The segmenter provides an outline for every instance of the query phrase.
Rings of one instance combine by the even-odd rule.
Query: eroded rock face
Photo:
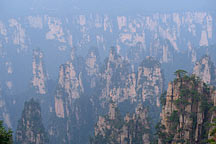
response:
[[[47,93],[47,84],[48,76],[45,70],[44,64],[43,61],[43,53],[39,50],[34,50],[33,54],[32,71],[33,72],[32,83],[33,88],[36,90],[36,93],[41,94],[42,94],[42,95]]]
[[[64,64],[60,66],[58,83],[55,94],[54,101],[55,112],[53,113],[53,117],[49,126],[49,132],[51,139],[51,143],[67,143],[65,144],[74,143],[86,143],[90,129],[85,129],[93,124],[94,118],[94,112],[92,108],[92,104],[90,101],[91,95],[90,90],[86,91],[91,87],[91,83],[84,83],[86,77],[88,77],[90,81],[93,81],[97,74],[92,72],[95,67],[93,67],[91,61],[95,62],[94,55],[90,53],[90,57],[86,59],[91,62],[87,62],[87,67],[85,67],[85,61],[83,58],[77,57],[73,50],[71,53],[71,60]],[[94,89],[95,86],[91,88]],[[84,136],[81,138],[80,136]]]
[[[6,103],[5,98],[2,94],[2,90],[0,85],[0,119],[4,121],[4,123],[8,126],[6,127],[12,128],[11,119],[10,118],[10,114],[8,110],[8,107]]]
[[[159,98],[163,90],[163,83],[164,83],[162,71],[160,65],[160,63],[151,57],[146,57],[146,58],[141,64],[138,68],[137,82],[136,91],[138,92],[138,96],[142,99],[143,102],[147,101],[153,105],[155,105],[158,107],[160,107],[160,103]]]
[[[19,53],[22,51],[26,51],[27,47],[28,49],[26,41],[26,36],[25,29],[21,26],[23,25],[19,23],[16,19],[13,18],[9,20],[9,25],[11,28],[12,30],[13,28],[13,33],[12,37],[13,43],[15,45],[21,46],[17,49],[18,54]]]
[[[100,64],[100,60],[99,53],[97,48],[90,48],[87,55],[85,62],[85,66],[86,64],[85,68],[87,73],[88,78],[88,82],[90,85],[90,87],[91,89],[96,87],[96,86],[99,81],[98,81],[100,76],[99,73]]]
[[[25,103],[24,108],[21,119],[19,120],[16,132],[16,138],[15,140],[17,144],[27,144],[31,143],[38,144],[44,144],[48,143],[48,136],[42,123],[41,111],[39,103],[35,102],[32,98],[30,101]]]
[[[101,143],[109,143],[113,144],[117,143],[126,144],[141,143],[150,144],[149,129],[150,129],[149,124],[147,117],[147,111],[141,104],[137,106],[136,110],[135,111],[131,116],[128,114],[124,118],[120,115],[120,111],[117,109],[117,105],[113,103],[110,103],[109,109],[109,113],[107,116],[103,117],[100,116],[98,121],[95,127],[95,136],[91,139],[90,143],[92,144]]]
[[[210,12],[188,11],[190,12],[159,13],[147,14],[123,15],[115,15],[99,13],[88,13],[84,14],[79,12],[71,16],[64,15],[54,16],[45,12],[38,14],[29,13],[29,15],[15,17],[8,17],[0,21],[0,35],[1,39],[0,44],[0,57],[4,58],[4,60],[10,62],[13,67],[13,73],[17,75],[17,67],[21,67],[23,63],[26,64],[31,60],[28,56],[32,49],[32,45],[44,44],[46,45],[43,50],[45,55],[52,53],[53,57],[49,57],[47,60],[49,70],[52,69],[49,75],[58,75],[53,71],[58,71],[58,66],[66,61],[66,57],[71,47],[78,47],[81,53],[89,48],[89,45],[100,47],[100,52],[107,53],[111,43],[117,47],[117,52],[123,56],[131,47],[139,50],[131,50],[134,54],[128,57],[129,62],[136,61],[142,61],[143,56],[152,56],[157,58],[162,63],[172,63],[176,53],[180,54],[185,51],[189,42],[192,48],[198,45],[205,46],[214,44],[216,30],[214,21],[215,16],[214,12]],[[11,76],[10,71],[5,79],[4,84],[7,84],[9,89],[12,89],[18,85],[20,79],[10,80],[14,75]],[[59,57],[59,63],[52,63],[59,54],[63,56]],[[24,62],[20,64],[19,61],[19,55],[23,55]],[[193,52],[193,62],[195,61],[197,46]],[[32,77],[31,73],[27,73],[25,76],[28,80]],[[24,80],[25,84],[27,85],[28,81]],[[137,47],[138,44],[141,47]],[[12,57],[11,54],[15,54]],[[48,46],[53,48],[46,47]]]
[[[75,65],[72,60],[71,62],[67,62],[66,64],[60,66],[59,76],[58,87],[56,92],[55,101],[55,107],[56,115],[63,118],[66,113],[66,108],[70,108],[71,107],[74,100],[80,98],[81,93],[85,92],[82,84],[81,73],[78,72],[75,67]],[[67,112],[67,116],[69,116],[69,112]]]
[[[102,94],[101,99],[105,99],[107,100],[112,99],[112,100],[117,102],[121,102],[127,99],[131,99],[133,101],[135,96],[136,96],[135,88],[136,82],[135,74],[133,73],[130,65],[127,60],[125,60],[120,56],[117,53],[115,48],[113,46],[110,51],[109,56],[106,62],[105,61],[105,65],[101,75],[102,75],[102,82],[104,87],[102,90]]]
[[[200,61],[195,64],[194,68],[193,73],[202,79],[205,83],[210,84],[216,85],[216,69],[213,62],[212,62],[210,57],[208,56],[204,56]]]
[[[83,141],[79,138],[79,134],[84,126],[84,125],[89,126],[88,122],[94,124],[98,116],[109,108],[109,113],[108,115],[111,120],[115,120],[118,116],[116,112],[116,105],[108,105],[110,100],[115,102],[117,104],[123,103],[122,106],[126,104],[133,105],[130,111],[135,111],[134,108],[137,107],[139,102],[147,104],[159,110],[160,107],[159,102],[159,96],[163,88],[163,78],[159,62],[149,57],[144,61],[136,73],[128,61],[119,55],[118,55],[116,50],[113,46],[110,51],[109,56],[105,61],[104,66],[101,68],[99,64],[99,59],[97,49],[90,49],[85,60],[77,58],[75,50],[71,52],[71,61],[69,61],[65,64],[60,66],[58,84],[54,100],[55,114],[53,119],[53,123],[57,123],[60,125],[55,125],[51,124],[49,131],[50,136],[59,143],[64,143],[81,142]],[[147,115],[137,114],[137,117],[143,117],[140,119],[145,119]],[[149,139],[149,135],[143,135],[143,141]],[[101,117],[99,119],[102,124],[105,118]],[[126,131],[123,132],[122,139],[126,136]],[[134,115],[131,119],[135,122]],[[157,119],[155,115],[153,119]],[[91,121],[88,117],[92,117]],[[91,116],[85,117],[90,114]],[[127,130],[127,127],[123,128]],[[76,131],[72,130],[76,128]]]
[[[5,74],[2,84],[7,86],[10,91],[16,88],[19,89],[24,89],[24,87],[18,88],[20,80],[27,85],[32,76],[32,73],[28,72],[24,74],[18,70],[23,64],[28,65],[32,60],[29,53],[35,45],[38,45],[38,43],[45,44],[43,51],[46,56],[52,53],[52,57],[47,58],[46,65],[51,76],[56,76],[60,64],[65,63],[69,48],[77,46],[81,53],[89,48],[89,45],[99,47],[99,51],[106,55],[111,43],[116,46],[117,54],[124,55],[125,59],[133,65],[135,62],[134,70],[135,72],[143,58],[143,57],[148,55],[156,58],[162,63],[174,63],[173,57],[185,51],[186,48],[192,48],[198,44],[201,46],[211,45],[214,43],[215,35],[215,25],[214,20],[215,14],[208,12],[196,12],[191,12],[175,13],[135,14],[134,16],[126,15],[115,15],[94,13],[84,14],[78,13],[68,17],[67,15],[55,16],[44,13],[24,16],[2,19],[0,22],[0,52],[1,62],[5,62],[0,66],[4,69],[3,65],[7,65],[8,74]],[[91,53],[89,59],[85,61],[88,66],[88,73],[92,73],[96,70],[97,64],[93,66],[95,58]],[[40,82],[33,82],[38,84],[37,85],[40,94],[45,93],[43,86],[43,81]],[[196,61],[197,48],[194,48],[192,54],[192,64]],[[95,87],[95,81],[94,78],[91,82],[91,87]],[[133,88],[129,90],[123,90],[134,93],[128,95],[135,95]],[[58,63],[52,63],[58,55]],[[23,58],[23,62],[20,62],[20,54]],[[117,93],[122,90],[116,90],[112,93]],[[13,79],[17,76],[21,78]],[[132,50],[128,51],[132,46]]]
[[[151,122],[151,129],[155,130],[154,129],[154,125],[155,125],[158,123],[160,111],[161,110],[160,101],[160,95],[161,95],[163,91],[164,79],[161,68],[160,64],[158,61],[151,57],[146,57],[146,59],[142,61],[143,62],[139,65],[137,75],[137,82],[136,86],[137,98],[138,99],[144,103],[144,105],[149,107],[149,114],[152,119]]]
[[[184,143],[200,143],[208,138],[209,128],[204,126],[206,124],[211,123],[212,117],[214,113],[211,109],[215,104],[213,103],[213,99],[215,99],[215,92],[214,87],[208,86],[197,78],[196,76],[192,75],[191,77],[185,76],[181,78],[177,78],[174,82],[170,82],[168,86],[166,98],[164,100],[163,107],[161,115],[161,122],[159,126],[159,143],[161,144],[170,143],[174,144],[179,142]]]
[[[75,14],[71,17],[63,16],[54,16],[45,14],[24,16],[19,18],[11,18],[8,20],[10,29],[13,29],[13,36],[11,37],[7,35],[9,31],[7,26],[7,22],[2,21],[0,25],[0,33],[7,41],[13,40],[13,44],[22,47],[18,49],[27,49],[29,43],[26,37],[32,37],[28,35],[29,29],[46,30],[43,34],[46,40],[52,40],[60,43],[64,47],[68,44],[72,46],[77,46],[82,47],[88,45],[93,39],[96,44],[104,46],[104,48],[108,48],[106,44],[107,44],[106,36],[110,37],[114,32],[115,34],[113,41],[117,42],[115,46],[119,45],[119,49],[122,50],[124,46],[135,46],[139,43],[144,47],[150,46],[152,49],[153,41],[159,38],[170,40],[169,41],[176,51],[181,50],[181,40],[184,36],[189,37],[190,42],[193,40],[201,46],[206,46],[210,44],[214,38],[214,14],[206,12],[192,11],[190,12],[176,13],[178,12],[170,13],[156,13],[149,15],[138,14],[134,16],[126,15],[120,15],[113,16],[106,14],[93,13],[87,14]],[[164,48],[160,47],[158,50],[155,46],[153,51],[159,53]],[[66,24],[73,26],[73,30],[71,32],[71,27],[66,26]],[[93,30],[98,32],[95,34],[90,33]],[[78,31],[80,35],[76,35]],[[74,38],[75,34],[78,38]],[[27,28],[23,25],[26,24]]]

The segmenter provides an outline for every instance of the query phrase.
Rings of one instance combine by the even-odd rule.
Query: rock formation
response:
[[[20,144],[28,144],[32,143],[37,144],[44,144],[48,143],[48,136],[43,125],[42,121],[40,105],[35,100],[31,99],[30,101],[26,102],[25,103],[24,108],[21,119],[19,120],[17,128],[16,133],[15,143]]]
[[[86,62],[88,67],[85,67],[85,62],[83,58],[77,57],[73,50],[71,56],[71,60],[60,66],[58,85],[57,86],[54,99],[54,104],[55,110],[52,117],[50,119],[51,122],[49,128],[49,132],[51,139],[51,143],[85,143],[87,140],[92,127],[93,127],[94,116],[94,112],[92,108],[91,95],[87,89],[96,87],[90,84],[85,81],[92,81],[92,83],[98,74],[93,70],[95,68],[91,64],[92,61],[95,62],[94,58],[95,58],[94,54],[90,53],[91,55]]]
[[[38,50],[34,50],[33,53],[32,71],[33,72],[32,83],[32,85],[36,92],[36,93],[41,94],[46,94],[47,92],[47,84],[48,76],[45,70],[44,64],[43,61],[43,54],[40,50],[36,49]]]
[[[136,88],[138,95],[142,100],[144,102],[148,101],[151,105],[155,105],[158,107],[160,107],[160,103],[159,99],[161,94],[162,94],[163,88],[163,83],[164,83],[162,71],[160,65],[160,63],[151,57],[146,57],[146,59],[142,61],[142,62],[138,68],[137,80],[137,84]]]
[[[136,110],[132,115],[128,114],[123,118],[120,113],[120,112],[117,107],[113,102],[111,102],[109,108],[109,114],[103,117],[100,116],[95,128],[95,133],[94,131],[95,136],[90,139],[90,143],[93,144],[99,144],[104,143],[117,144],[115,143],[128,144],[141,143],[150,144],[150,130],[149,123],[147,117],[147,110],[141,105],[139,105],[136,109]]]
[[[169,143],[173,144],[178,143],[196,143],[198,144],[206,141],[208,138],[209,129],[208,124],[211,123],[212,117],[214,113],[213,107],[215,106],[214,102],[216,97],[216,92],[212,86],[207,86],[207,84],[203,83],[199,78],[194,75],[190,76],[179,74],[177,72],[177,77],[174,81],[169,83],[167,91],[166,97],[162,97],[161,100],[163,102],[163,106],[161,116],[161,121],[157,127],[158,131],[159,140],[159,144],[165,144]]]
[[[207,56],[202,57],[202,59],[198,62],[195,64],[194,68],[193,73],[202,79],[205,83],[215,85],[216,87],[216,69],[213,62],[212,62],[210,57],[206,55]]]
[[[135,75],[132,71],[131,67],[128,61],[123,59],[120,55],[118,55],[116,50],[115,47],[112,47],[110,51],[108,59],[106,59],[105,64],[102,70],[102,79],[101,81],[103,86],[101,99],[104,99],[109,101],[110,99],[116,102],[121,102],[125,100],[130,99],[132,102],[135,98],[136,94],[135,85],[136,87],[136,80]]]
[[[73,104],[74,100],[79,99],[81,94],[85,91],[84,90],[82,79],[82,73],[83,71],[81,70],[83,66],[82,59],[80,59],[76,58],[76,59],[67,62],[67,63],[60,66],[59,77],[58,84],[56,92],[55,101],[55,108],[56,116],[59,117],[63,118],[66,116],[64,115],[69,116],[69,111],[67,110],[72,108],[71,107]]]
[[[158,123],[160,111],[161,111],[160,100],[160,95],[161,95],[163,91],[164,79],[160,64],[158,61],[151,57],[146,57],[146,59],[142,61],[142,62],[138,68],[137,77],[137,86],[136,84],[137,99],[138,99],[143,102],[145,106],[148,106],[149,110],[149,116],[150,116],[152,120],[150,121],[151,125],[151,128],[154,132],[154,125],[156,125]]]
[[[1,85],[0,86],[0,120],[4,120],[5,124],[6,122],[7,127],[12,128],[11,120],[9,111],[8,110],[8,105],[7,105],[5,96],[3,95]]]
[[[100,62],[100,58],[98,50],[98,48],[94,47],[93,47],[89,49],[85,62],[85,67],[87,74],[88,78],[87,79],[87,83],[89,83],[90,87],[88,88],[92,89],[95,88],[97,84],[99,81],[99,76]]]

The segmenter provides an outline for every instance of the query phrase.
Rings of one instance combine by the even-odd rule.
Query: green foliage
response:
[[[174,74],[175,74],[177,78],[181,78],[185,76],[187,73],[185,70],[182,70],[181,69],[177,70]]]
[[[212,122],[213,122],[212,125],[211,123],[212,129],[210,133],[211,138],[206,141],[210,144],[216,144],[216,118],[214,118]]]
[[[204,112],[206,113],[213,108],[213,102],[209,102],[206,96],[202,96],[201,99],[201,103],[200,107],[203,113]]]
[[[174,84],[179,87],[179,95],[178,99],[173,100],[174,105],[176,106],[177,110],[172,112],[168,118],[167,116],[168,127],[169,131],[167,134],[165,127],[160,125],[156,128],[157,130],[157,134],[159,138],[160,142],[161,142],[165,144],[176,142],[174,143],[191,143],[195,138],[197,128],[201,127],[200,135],[198,139],[200,143],[207,143],[206,140],[208,138],[209,126],[209,117],[211,117],[211,113],[216,110],[216,107],[213,106],[213,103],[210,97],[210,87],[206,84],[201,81],[200,78],[194,75],[189,75],[191,76],[186,75],[187,72],[183,70],[179,70],[174,73],[178,77],[174,80]],[[189,117],[192,123],[190,124],[188,128],[183,126],[183,128],[181,128],[177,129],[179,124],[179,118],[181,115],[184,122],[184,119]],[[197,114],[200,113],[200,109],[203,116],[203,121],[201,126],[197,127]],[[189,130],[190,132],[190,136],[188,140],[182,139],[181,137],[185,130]],[[164,95],[162,95],[160,99],[161,99],[162,104],[166,105],[166,101],[164,99]],[[216,141],[216,127],[213,131]],[[178,136],[180,137],[176,137],[175,141],[173,140],[174,136]],[[209,140],[212,142],[213,140],[214,139]],[[188,108],[190,109],[185,109]],[[178,133],[177,135],[175,134]]]
[[[160,139],[162,143],[163,144],[171,144],[174,136],[173,134],[169,134],[165,132],[164,133],[165,127],[164,125],[161,125],[161,123],[158,123],[156,126],[156,136],[157,134]]]
[[[12,144],[13,143],[12,140],[12,131],[10,129],[8,130],[7,131],[3,125],[3,121],[0,121],[0,144]]]
[[[164,106],[166,105],[166,96],[167,92],[165,92],[161,94],[160,101],[163,107]]]
[[[178,123],[179,121],[178,111],[173,111],[170,116],[169,119],[171,122],[175,122]]]
[[[172,131],[175,131],[176,130],[179,123],[179,118],[178,111],[173,111],[170,116],[169,119],[169,120],[172,124],[171,127]]]
[[[132,117],[131,117],[128,112],[127,116],[130,117],[128,120],[129,121],[125,120],[124,119],[123,117],[117,107],[115,110],[115,119],[111,119],[109,116],[109,115],[104,116],[105,120],[105,122],[104,122],[106,126],[103,129],[103,131],[104,135],[101,134],[102,132],[90,138],[90,144],[119,144],[123,142],[123,141],[126,143],[130,143],[131,142],[135,144],[142,144],[143,142],[143,135],[146,134],[150,134],[150,130],[144,126],[144,121],[146,121],[146,119],[143,119],[138,113],[138,115],[134,113]],[[127,137],[126,137],[119,142],[119,139],[123,133],[124,132],[128,133],[127,134]],[[145,112],[142,108],[138,110],[140,111],[138,112]]]
[[[216,111],[216,106],[212,106],[210,110],[211,112]]]

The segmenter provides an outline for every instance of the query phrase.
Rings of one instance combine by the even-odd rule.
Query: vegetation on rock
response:
[[[13,143],[12,138],[12,131],[9,129],[8,131],[3,125],[3,121],[0,121],[0,144],[12,144]]]
[[[173,83],[170,83],[167,92],[167,96],[161,95],[161,102],[163,106],[162,114],[162,118],[161,122],[157,125],[156,130],[157,128],[157,134],[159,138],[159,143],[164,144],[171,143],[169,144],[180,143],[184,144],[191,143],[206,143],[210,129],[209,124],[211,123],[211,119],[214,109],[213,111],[214,106],[212,100],[214,96],[214,89],[203,82],[199,78],[194,75],[189,76],[185,70],[179,70],[175,72],[177,78],[175,79]]]

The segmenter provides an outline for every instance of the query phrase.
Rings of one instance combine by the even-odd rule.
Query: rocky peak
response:
[[[96,87],[96,84],[98,80],[99,76],[99,72],[100,60],[99,53],[97,48],[93,47],[94,48],[90,48],[87,55],[86,60],[85,62],[86,66],[85,68],[87,73],[88,79],[88,83],[90,84],[90,88],[92,88]]]
[[[32,83],[33,86],[36,91],[36,93],[41,94],[45,94],[47,93],[47,89],[46,84],[48,83],[46,83],[48,78],[47,73],[46,74],[45,69],[43,61],[43,55],[42,51],[41,51],[37,49],[38,50],[34,50],[33,53],[32,71],[33,72]]]
[[[118,55],[116,50],[115,47],[111,47],[109,54],[109,56],[107,62],[105,62],[106,68],[105,72],[107,73],[111,73],[115,71],[115,69],[119,68],[123,68],[124,65],[123,64],[127,62],[119,55]]]
[[[115,119],[116,115],[116,107],[117,107],[115,103],[110,103],[109,108],[109,114],[108,114],[110,119],[112,120]]]
[[[72,61],[76,58],[76,48],[74,46],[71,50],[71,52],[70,56]]]
[[[120,102],[125,100],[129,98],[133,98],[136,94],[135,89],[136,82],[135,73],[132,73],[132,70],[130,65],[128,61],[123,59],[121,56],[119,56],[114,48],[111,48],[110,52],[109,57],[105,63],[105,67],[102,71],[102,82],[104,87],[102,91],[102,98],[109,99],[111,98],[112,100],[116,102],[116,101]]]
[[[30,101],[26,102],[25,103],[24,108],[21,119],[19,120],[16,132],[16,143],[19,144],[27,144],[31,143],[38,144],[44,144],[48,143],[47,132],[46,134],[45,129],[42,122],[41,111],[41,109],[39,103],[32,99]]]
[[[81,57],[74,55],[74,59],[68,61],[60,66],[59,71],[59,78],[58,83],[55,94],[54,101],[55,112],[53,116],[52,123],[49,128],[49,132],[51,139],[52,143],[84,143],[86,140],[89,133],[90,129],[84,129],[89,126],[93,120],[93,113],[91,107],[90,98],[86,96],[91,94],[86,90],[86,85],[90,85],[85,81],[88,76],[86,69],[85,60]],[[79,137],[82,132],[83,138]],[[61,123],[58,125],[54,125],[59,122]]]
[[[113,144],[118,143],[125,144],[142,143],[149,144],[150,142],[149,131],[150,129],[148,120],[147,115],[147,109],[146,109],[141,105],[139,105],[136,109],[136,110],[132,115],[128,114],[123,118],[120,114],[120,113],[117,107],[113,108],[114,104],[110,104],[110,108],[111,108],[113,115],[115,112],[115,116],[110,116],[110,111],[107,116],[103,117],[100,116],[95,128],[95,136],[91,139],[90,143],[92,144],[103,143],[109,143]]]
[[[146,57],[138,68],[137,81],[137,91],[139,96],[142,100],[143,102],[148,101],[152,104],[157,105],[155,106],[160,107],[160,105],[159,98],[163,90],[163,85],[164,81],[162,72],[160,64],[158,61],[151,57]]]
[[[118,55],[115,47],[111,47],[109,54],[109,61],[114,61],[118,59],[119,58],[121,57]]]
[[[61,65],[60,68],[59,74],[58,87],[56,92],[55,101],[55,107],[56,115],[59,117],[63,117],[64,119],[64,111],[65,113],[64,106],[65,102],[69,103],[69,105],[72,105],[72,102],[76,99],[80,98],[80,94],[84,92],[84,90],[82,82],[82,73],[78,71],[76,65],[72,62],[70,61],[65,64]]]
[[[93,75],[98,74],[99,70],[99,66],[100,60],[98,49],[94,47],[95,48],[90,48],[87,55],[86,62],[86,66],[87,66],[86,68],[88,75],[91,75],[89,76]]]
[[[4,120],[5,124],[6,122],[7,127],[12,128],[11,120],[10,115],[8,110],[8,106],[6,102],[6,97],[2,94],[3,92],[2,93],[1,83],[0,86],[0,120]]]
[[[145,50],[141,43],[137,43],[135,47],[131,47],[128,52],[127,55],[127,59],[129,59],[130,63],[134,65],[136,70],[136,68],[137,68],[143,58],[144,54],[145,56],[145,51],[143,50]]]
[[[212,109],[214,106],[213,99],[215,99],[215,91],[213,87],[207,85],[201,81],[195,75],[189,76],[185,75],[175,79],[174,82],[170,82],[168,86],[166,97],[162,97],[161,100],[164,101],[161,116],[161,121],[158,126],[159,144],[172,143],[170,144],[179,143],[200,143],[208,139],[209,127],[205,127],[211,122],[211,118],[213,113]]]
[[[194,67],[193,72],[193,73],[202,79],[205,83],[210,84],[216,85],[216,69],[213,62],[212,62],[210,57],[206,55],[207,56],[204,56],[198,63],[197,61]]]

